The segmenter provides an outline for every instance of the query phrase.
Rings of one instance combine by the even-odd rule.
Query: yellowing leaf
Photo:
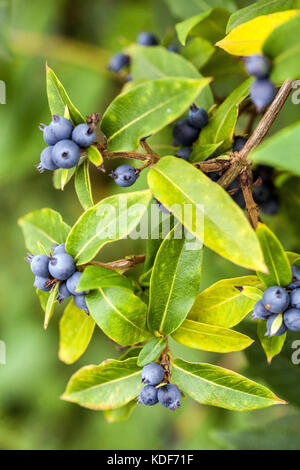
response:
[[[257,17],[256,18],[241,25],[234,29],[224,38],[215,44],[231,54],[241,56],[245,56],[257,53],[261,53],[263,44],[266,39],[275,28],[288,20],[297,14],[300,10],[289,10],[285,11]]]

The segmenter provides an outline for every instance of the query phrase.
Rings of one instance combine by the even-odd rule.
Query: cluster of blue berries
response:
[[[182,146],[182,148],[177,151],[176,156],[185,160],[188,160],[189,156],[192,151],[191,145],[196,141],[202,128],[206,126],[208,122],[208,114],[206,110],[197,106],[198,105],[194,104],[190,107],[189,113],[187,118],[181,119],[175,123],[172,130],[173,136],[173,146]]]
[[[114,71],[112,72],[118,73],[122,70],[129,67],[131,59],[129,55],[121,52],[114,55],[111,59],[108,66],[109,70]],[[151,46],[155,46],[159,45],[159,41],[157,37],[153,33],[149,32],[140,32],[138,36],[136,41],[139,45],[148,47]],[[175,44],[171,44],[167,46],[167,50],[174,52],[178,52],[178,48]],[[128,73],[125,78],[126,81],[131,81],[132,79],[131,75]]]
[[[88,310],[85,298],[85,296],[89,291],[80,292],[76,290],[82,273],[76,270],[75,262],[72,256],[65,252],[65,244],[55,245],[55,246],[50,256],[43,254],[35,255],[29,254],[26,259],[30,264],[31,269],[35,277],[34,286],[38,289],[45,292],[49,292],[57,282],[59,282],[57,299],[60,303],[68,297],[73,296],[75,305],[79,308],[83,310],[88,314]]]
[[[138,399],[138,403],[143,404],[148,406],[152,406],[159,402],[163,406],[172,410],[178,409],[180,407],[181,397],[181,393],[177,386],[172,384],[166,384],[156,388],[157,385],[161,384],[164,378],[164,369],[160,364],[152,362],[143,367],[142,374],[142,382],[145,386],[140,393]]]
[[[276,89],[274,85],[270,80],[269,77],[271,69],[271,64],[268,58],[262,55],[258,54],[253,54],[253,55],[246,57],[244,61],[246,69],[248,73],[256,78],[251,87],[250,92],[250,96],[252,101],[255,105],[258,112],[262,112],[273,100],[276,93]]]
[[[41,124],[40,129],[42,130],[44,139],[48,146],[42,152],[40,156],[40,163],[36,166],[41,173],[45,170],[55,170],[59,168],[67,169],[75,167],[78,163],[80,159],[80,149],[89,147],[94,142],[95,136],[95,131],[87,124],[83,123],[76,126],[75,128],[70,120],[62,116],[54,115],[51,122],[48,126]]]
[[[288,330],[295,331],[300,331],[300,266],[292,266],[293,281],[285,288],[277,286],[273,286],[266,289],[261,300],[260,300],[254,305],[252,318],[267,320],[267,331],[266,335],[270,336],[272,325],[278,314],[283,313],[283,322],[279,329],[273,336],[279,336],[283,334]]]

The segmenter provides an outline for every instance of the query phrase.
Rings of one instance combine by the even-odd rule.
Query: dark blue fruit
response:
[[[294,331],[300,331],[300,310],[293,308],[292,308],[288,310],[283,314],[283,320],[285,325],[289,330]]]
[[[127,55],[123,53],[117,53],[111,58],[108,66],[109,70],[110,70],[117,73],[130,64],[130,57]]]
[[[153,46],[158,45],[159,42],[156,36],[153,34],[149,32],[140,32],[137,38],[137,43],[143,46]]]
[[[128,187],[134,184],[136,180],[139,175],[138,171],[133,167],[131,165],[125,164],[116,168],[109,176],[113,177],[116,183],[117,184],[122,187]]]
[[[300,288],[299,288],[292,290],[292,292],[290,294],[290,301],[291,307],[298,309],[300,309]]]
[[[47,255],[43,254],[41,254],[34,256],[31,254],[29,254],[26,259],[30,264],[31,269],[34,275],[46,278],[48,278],[50,274],[49,271],[49,267],[48,269],[50,259]]]
[[[173,138],[173,145],[178,146],[176,145],[180,145],[186,147],[187,147],[191,146],[193,142],[197,139],[199,134],[199,130],[194,128],[189,124],[187,119],[181,119],[175,123],[172,130]]]
[[[151,385],[155,386],[162,382],[162,381],[164,377],[164,370],[162,366],[160,364],[152,362],[143,367],[142,374],[142,381],[144,384]]]
[[[278,286],[273,286],[266,289],[263,295],[262,300],[265,307],[268,310],[272,313],[279,313],[283,312],[288,308],[290,300],[289,295],[286,290]]]
[[[208,115],[205,109],[201,108],[199,108],[196,104],[192,104],[189,111],[188,120],[188,124],[196,129],[200,130],[201,129],[207,125],[208,121]]]
[[[294,278],[298,281],[300,281],[300,266],[298,266],[294,265],[293,267],[292,265],[292,272],[293,278]]]
[[[88,294],[89,291],[85,291],[85,292],[76,290],[80,280],[82,273],[83,272],[75,271],[68,279],[66,283],[68,289],[73,295]]]
[[[38,289],[45,292],[49,292],[51,290],[51,286],[46,286],[47,282],[48,282],[48,278],[39,276],[36,276],[35,279],[34,286]]]
[[[62,280],[66,280],[75,272],[76,268],[74,260],[69,254],[65,253],[59,253],[52,257],[49,263],[49,269],[50,273],[55,279]]]
[[[245,67],[247,71],[250,75],[254,76],[259,79],[267,78],[269,74],[271,69],[271,64],[268,58],[262,55],[258,54],[253,54],[253,55],[246,57],[244,63],[245,61]]]
[[[67,298],[71,296],[71,294],[69,290],[68,290],[66,285],[66,281],[64,281],[60,283],[58,287],[58,294],[57,299],[59,302],[60,303]]]
[[[260,300],[254,305],[253,310],[252,318],[255,319],[264,319],[264,320],[270,316],[271,314],[264,306],[262,300]]]
[[[258,112],[262,112],[273,100],[275,96],[276,92],[276,88],[270,80],[266,79],[256,79],[251,86],[250,91],[250,97],[252,101],[255,105]]]
[[[188,147],[182,147],[176,152],[175,156],[182,159],[187,161],[192,151],[192,148]]]
[[[287,289],[292,290],[299,288],[300,288],[300,281],[295,280],[297,281],[292,281],[287,287]]]
[[[64,242],[63,244],[57,245],[56,244],[54,248],[53,246],[53,254],[55,255],[59,253],[66,253],[65,246],[66,245]]]
[[[158,389],[158,399],[161,405],[168,408],[172,410],[176,409],[180,407],[181,397],[181,393],[177,386],[172,384],[168,384],[164,386],[163,386]]]
[[[94,142],[95,138],[95,131],[92,130],[89,125],[82,123],[84,124],[80,124],[75,127],[72,133],[72,139],[75,143],[81,147],[85,148],[88,147]]]
[[[233,151],[234,152],[238,152],[243,148],[247,141],[247,139],[243,137],[239,136],[238,136],[234,138]]]
[[[284,334],[287,330],[287,328],[285,324],[283,322],[282,324],[277,332],[271,335],[271,328],[273,323],[277,317],[277,314],[273,314],[275,315],[271,315],[267,320],[267,329],[266,336],[280,336]]]
[[[71,136],[73,128],[73,125],[69,119],[57,115],[53,115],[51,123],[47,127],[43,124],[39,127],[43,131],[43,135],[45,142],[49,145],[54,145],[58,142],[62,140],[69,139]]]
[[[49,146],[44,149],[41,153],[40,158],[40,162],[37,166],[38,169],[41,173],[46,170],[55,170],[59,167],[55,164],[52,158],[52,152],[53,146]]]
[[[89,313],[85,298],[85,295],[81,294],[80,295],[76,295],[73,297],[75,305],[80,309],[85,311],[85,313],[89,314]]]
[[[157,389],[154,386],[150,385],[146,385],[142,390],[138,398],[138,402],[139,404],[143,404],[148,406],[152,406],[156,404],[158,401],[157,395],[158,393]]]
[[[76,143],[71,140],[62,140],[55,144],[52,152],[52,156],[53,160],[57,167],[65,169],[72,168],[78,164],[80,157],[80,148]]]

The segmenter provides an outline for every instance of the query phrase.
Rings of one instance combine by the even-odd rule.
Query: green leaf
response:
[[[198,37],[189,41],[183,50],[182,55],[192,63],[197,69],[201,69],[209,60],[213,54],[215,50],[211,43],[205,39],[200,37]]]
[[[90,290],[99,288],[110,287],[120,287],[127,288],[131,290],[132,286],[130,280],[126,277],[110,269],[100,266],[87,266],[83,272],[78,285],[78,290],[81,291]]]
[[[189,0],[188,2],[185,0],[166,0],[166,2],[173,13],[177,16],[181,18],[188,18],[199,13],[208,11],[212,8],[220,7],[224,7],[230,11],[234,11],[236,9],[235,2],[231,0]]]
[[[124,360],[133,357],[137,359],[137,358],[139,354],[142,349],[142,346],[132,346],[134,347],[130,347],[127,349],[125,351],[118,359],[123,361]]]
[[[290,265],[295,265],[293,264],[300,265],[300,254],[295,253],[291,252],[286,252],[286,254],[288,258]]]
[[[266,265],[268,269],[268,274],[260,273],[256,273],[265,284],[268,287],[276,285],[284,287],[290,283],[292,279],[292,274],[288,258],[281,244],[273,232],[265,225],[260,223],[257,229],[257,235],[263,252]]]
[[[219,281],[200,293],[197,297],[193,306],[188,315],[189,319],[225,328],[230,328],[240,323],[247,314],[252,310],[254,305],[257,300],[246,297],[243,292],[247,286],[256,286],[260,284],[259,279],[255,276],[246,276],[241,278],[226,279]]]
[[[63,190],[67,183],[71,180],[77,169],[77,166],[70,169],[58,169],[53,172],[53,184],[55,188],[59,190]]]
[[[196,143],[192,152],[188,160],[192,163],[206,160],[209,156],[213,154],[223,143],[223,141],[216,143],[205,144],[201,144],[198,142]]]
[[[108,197],[89,209],[81,216],[73,227],[67,239],[66,246],[67,252],[73,256],[78,264],[83,264],[89,262],[99,251],[106,244],[123,238],[131,232],[136,226],[147,209],[151,196],[149,190],[121,194]]]
[[[274,356],[278,355],[281,351],[283,347],[286,337],[286,333],[280,336],[266,336],[267,329],[266,325],[266,321],[262,320],[258,320],[257,331],[260,342],[264,350],[267,357],[268,363],[270,364]]]
[[[167,335],[176,330],[186,317],[199,291],[200,286],[202,259],[202,247],[199,242],[195,247],[183,233],[179,233],[180,239],[177,240],[178,226],[176,226],[165,239],[162,243],[157,254],[151,276],[150,287],[150,296],[148,318],[148,324],[150,329]]]
[[[52,115],[57,114],[64,117],[65,111],[65,107],[67,106],[71,119],[74,125],[77,125],[85,122],[85,120],[78,110],[75,107],[72,103],[63,86],[57,77],[52,69],[46,66],[47,95],[50,109]]]
[[[141,367],[145,366],[151,362],[155,362],[156,360],[160,355],[164,349],[166,345],[166,341],[165,339],[161,337],[162,338],[155,338],[146,344],[140,352],[138,357],[137,364]]]
[[[44,329],[47,329],[49,322],[53,315],[54,311],[55,304],[57,296],[58,290],[58,284],[56,284],[51,291],[49,296],[48,299],[45,311],[44,324]]]
[[[63,315],[60,320],[59,325],[59,331],[60,335],[59,344],[59,359],[67,364],[72,364],[84,353],[91,340],[95,326],[95,322],[92,317],[88,315],[82,310],[76,307],[72,299],[65,310]]]
[[[201,146],[209,144],[222,144],[218,146],[218,154],[229,149],[232,145],[234,129],[237,121],[239,106],[242,101],[246,98],[249,93],[250,86],[252,82],[252,78],[249,78],[233,91],[218,108],[206,127],[201,131],[199,139],[194,148],[194,153],[201,153]],[[198,151],[198,146],[200,147]]]
[[[172,335],[175,340],[181,344],[190,348],[221,353],[226,353],[236,351],[240,351],[246,348],[252,344],[253,340],[247,336],[233,330],[221,327],[210,325],[187,319],[182,324]]]
[[[97,167],[101,166],[103,163],[103,158],[99,150],[93,145],[91,145],[87,150],[87,156],[89,161]]]
[[[300,140],[300,122],[299,122],[287,127],[268,139],[260,145],[249,155],[249,158],[256,163],[261,163],[281,169],[290,171],[295,174],[300,175],[300,160],[299,156]]]
[[[134,408],[137,404],[138,403],[134,400],[127,404],[119,408],[118,408],[111,410],[104,410],[104,416],[107,422],[110,423],[120,422],[124,421],[129,418]]]
[[[102,119],[101,126],[102,130],[106,137],[109,151],[123,151],[136,149],[139,145],[140,139],[158,131],[179,117],[197,97],[205,86],[209,83],[210,79],[161,78],[145,82],[118,96],[110,105],[106,111]]]
[[[64,223],[60,214],[52,209],[45,208],[29,213],[17,221],[22,229],[26,245],[29,251],[35,255],[40,253],[39,244],[42,244],[47,251],[49,253],[53,244],[55,243],[59,244],[64,243],[70,230],[70,227]]]
[[[163,47],[158,46],[152,47],[145,47],[136,45],[131,47],[129,52],[131,57],[131,67],[130,72],[134,79],[135,80],[149,80],[161,78],[174,77],[190,78],[199,79],[203,78],[193,65],[179,54],[175,54],[167,50]],[[209,109],[213,104],[214,101],[212,93],[208,84],[200,91],[200,95],[195,100],[199,106]]]
[[[169,156],[161,159],[159,163],[148,172],[148,183],[155,197],[169,209],[173,210],[174,215],[183,223],[189,231],[193,233],[195,222],[197,226],[194,234],[201,240],[203,233],[203,216],[204,218],[204,244],[219,254],[235,263],[251,269],[265,270],[262,254],[256,235],[242,211],[225,191],[201,172],[187,162],[177,158]]]
[[[50,293],[48,292],[41,291],[38,289],[36,289],[36,292],[40,302],[41,306],[41,307],[45,313],[47,305]]]
[[[89,163],[86,159],[83,164],[80,166],[76,172],[75,179],[75,187],[78,198],[84,210],[86,210],[92,206],[93,206],[93,199],[92,195],[90,178],[89,173]]]
[[[187,362],[181,359],[175,359],[172,369],[172,380],[185,393],[198,402],[203,404],[215,406],[232,410],[243,411],[262,408],[277,404],[284,404],[285,402],[272,393],[269,389],[232,371],[216,366],[208,364]]]
[[[146,329],[146,320],[147,308],[140,298],[134,295],[130,290],[119,287],[107,287],[105,288],[100,288],[89,293],[86,297],[86,301],[91,315],[104,333],[120,345],[130,345],[138,343],[150,337]]]
[[[299,36],[300,20],[300,15],[295,16],[297,17],[291,19],[274,30],[266,40],[263,47],[263,52],[272,59],[272,66],[271,79],[276,83],[280,83],[286,79],[295,79],[300,77],[300,40]]]
[[[84,407],[96,410],[108,410],[122,407],[137,397],[142,387],[141,380],[141,370],[136,363],[136,358],[131,358],[124,361],[119,361],[111,359],[106,360],[98,366],[94,365],[84,367],[78,370],[71,378],[67,386],[66,390],[61,398],[64,400],[79,404]]]
[[[231,15],[227,25],[226,33],[227,33],[238,26],[255,18],[259,16],[265,15],[287,10],[295,9],[300,7],[300,3],[299,0],[261,0],[256,2],[252,3],[244,8],[238,10]]]
[[[224,38],[216,44],[227,52],[237,56],[246,56],[262,52],[264,42],[276,27],[287,21],[297,13],[297,10],[286,10],[288,11],[278,12],[268,15],[259,16],[238,26],[234,29]]]
[[[204,12],[191,17],[180,23],[176,24],[175,28],[177,32],[178,38],[182,45],[185,45],[189,34],[195,35],[199,34],[212,42],[215,42],[222,38],[224,34],[227,22],[229,17],[229,13],[225,9],[221,8],[217,8],[215,9],[211,9]]]

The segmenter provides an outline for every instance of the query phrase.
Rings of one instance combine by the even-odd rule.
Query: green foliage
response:
[[[79,168],[75,176],[75,187],[78,198],[84,210],[86,210],[92,206],[93,206],[93,200],[89,172],[89,165],[87,159]]]
[[[177,24],[176,27],[178,38],[182,45],[185,45],[189,34],[196,36],[203,36],[213,43],[220,39],[224,34],[229,15],[228,11],[222,8],[214,8],[206,11],[198,15],[193,16],[182,22]]]
[[[141,350],[138,357],[137,362],[138,366],[142,367],[148,364],[148,363],[156,361],[156,360],[160,355],[166,346],[166,341],[165,339],[161,337],[162,338],[155,338],[146,344]]]
[[[267,357],[268,362],[270,363],[275,355],[280,354],[286,338],[286,333],[280,336],[266,336],[267,329],[266,326],[266,322],[262,320],[258,320],[257,332],[259,339]],[[280,328],[281,324],[279,327]]]

